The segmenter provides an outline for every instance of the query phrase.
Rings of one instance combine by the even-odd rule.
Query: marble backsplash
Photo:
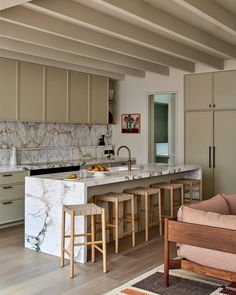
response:
[[[73,124],[51,123],[12,122],[0,121],[0,144],[5,144],[11,147],[16,147],[18,151],[18,163],[24,164],[35,163],[64,161],[81,160],[96,158],[100,158],[103,154],[104,147],[98,146],[98,142],[101,135],[105,135],[105,145],[111,145],[112,139],[112,128],[108,125],[85,125]],[[0,152],[0,163],[7,164],[10,158],[10,150],[2,150]]]

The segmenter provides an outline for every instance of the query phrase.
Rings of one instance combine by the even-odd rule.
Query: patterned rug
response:
[[[230,284],[226,282],[202,276],[189,272],[181,270],[170,270],[170,287],[166,288],[163,285],[163,265],[162,265],[128,282],[120,287],[115,289],[112,291],[105,294],[106,295],[224,295],[236,295],[236,285]]]

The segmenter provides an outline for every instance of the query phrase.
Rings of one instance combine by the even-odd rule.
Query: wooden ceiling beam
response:
[[[36,30],[11,23],[3,21],[0,21],[0,26],[1,28],[0,35],[16,40],[22,41],[33,44],[62,51],[64,52],[71,53],[76,55],[85,56],[104,61],[133,68],[138,69],[144,70],[164,75],[169,75],[169,68],[166,66],[154,63],[124,55],[107,50],[71,40],[65,39],[65,38],[49,34],[44,32],[36,31]]]
[[[10,22],[33,28],[37,30],[46,32],[66,38],[96,46],[104,49],[108,49],[112,51],[152,62],[158,63],[180,69],[187,72],[195,72],[195,63],[161,52],[136,44],[89,29],[63,20],[46,15],[40,13],[23,7],[15,7],[1,12],[0,13],[0,19]]]
[[[137,69],[134,69],[105,62],[86,57],[76,55],[60,51],[53,49],[27,43],[20,41],[13,40],[5,37],[1,37],[0,44],[0,48],[16,52],[24,53],[40,57],[49,58],[56,60],[63,61],[77,65],[82,66],[113,72],[121,74],[139,77],[144,78],[145,76],[145,72]]]
[[[177,3],[186,8],[190,11],[202,17],[208,21],[236,36],[236,16],[225,9],[221,6],[215,2],[211,0],[173,0]]]
[[[15,52],[8,50],[0,49],[0,57],[28,62],[40,64],[48,66],[56,67],[64,69],[76,71],[103,76],[108,77],[115,80],[123,80],[125,79],[125,75],[120,74],[107,71],[105,71],[94,69],[87,67],[77,65],[68,63],[69,62],[55,60],[31,55],[17,52]]]
[[[117,9],[127,15],[145,23],[147,23],[156,27],[171,35],[176,36],[181,39],[191,41],[193,44],[196,43],[204,48],[208,48],[213,52],[217,52],[223,54],[228,57],[235,58],[236,56],[236,46],[231,44],[208,33],[188,23],[153,6],[142,0],[102,0],[94,0],[98,2],[106,3],[110,8]]]

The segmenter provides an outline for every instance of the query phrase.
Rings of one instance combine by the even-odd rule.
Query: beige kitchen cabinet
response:
[[[98,76],[94,75],[91,75],[90,78],[90,123],[93,124],[107,124],[108,122],[108,82],[109,82],[107,77]]]
[[[228,71],[218,72],[214,73],[214,100],[215,108],[236,108],[236,70],[234,71]]]
[[[0,113],[0,120],[16,120],[17,118],[17,89],[17,61],[1,58],[0,59]]]
[[[203,73],[199,74],[193,74],[185,75],[184,79],[185,105],[185,110],[201,110],[209,108],[213,106],[213,73]]]
[[[44,121],[44,83],[43,79],[44,77],[43,70],[43,66],[37,64],[22,62],[19,63],[19,119],[25,121]]]
[[[214,156],[214,189],[215,193],[231,193],[236,191],[236,174],[235,170],[236,156],[236,133],[234,129],[236,125],[236,111],[220,111],[214,113],[214,149],[215,147]]]
[[[0,225],[5,225],[12,222],[16,222],[20,221],[24,219],[24,196],[25,192],[24,188],[25,178],[28,174],[28,172],[23,171],[21,172],[4,172],[0,173]]]
[[[185,164],[196,164],[201,165],[202,169],[203,193],[203,198],[208,199],[214,195],[213,170],[213,161],[212,157],[213,141],[213,112],[186,112],[185,117]]]
[[[69,80],[69,122],[74,123],[89,123],[89,76],[88,74],[72,71],[70,71]]]
[[[45,99],[46,103],[46,122],[68,122],[68,108],[67,104],[68,100],[67,79],[67,71],[63,69],[55,68],[51,67],[47,67],[46,72],[46,95]]]

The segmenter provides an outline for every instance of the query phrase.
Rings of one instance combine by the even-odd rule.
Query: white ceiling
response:
[[[236,59],[236,0],[36,0],[32,1],[18,0],[0,1],[1,7],[0,18],[0,49],[9,56],[23,54],[27,59],[35,57],[60,62],[94,71],[121,79],[125,75],[131,75],[141,77],[145,77],[145,71],[151,71],[164,75],[168,75],[170,66],[188,72],[194,72],[195,63],[202,63],[216,69],[223,69],[225,59]]]

